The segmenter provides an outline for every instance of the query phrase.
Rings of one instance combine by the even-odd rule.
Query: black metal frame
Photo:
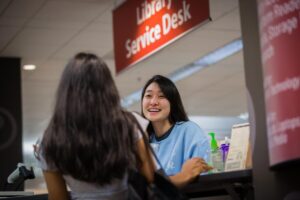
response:
[[[252,172],[251,168],[246,170],[243,170],[228,172],[219,173],[203,175],[199,176],[194,182],[186,186],[182,189],[185,194],[190,198],[201,197],[217,196],[224,195],[229,195],[232,199],[237,200],[245,199],[250,200],[254,199],[254,188],[252,185]]]

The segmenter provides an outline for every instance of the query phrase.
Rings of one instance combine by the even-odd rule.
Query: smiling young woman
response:
[[[209,139],[198,125],[188,119],[182,103],[180,95],[174,83],[169,79],[160,75],[155,75],[146,83],[142,91],[142,115],[151,122],[147,130],[149,135],[151,145],[153,148],[160,162],[166,173],[177,186],[182,186],[191,181],[201,173],[206,172],[212,168],[207,163],[210,158],[210,150]]]

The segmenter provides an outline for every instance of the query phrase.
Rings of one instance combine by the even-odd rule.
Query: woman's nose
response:
[[[158,98],[156,97],[152,97],[154,98],[151,98],[150,104],[153,105],[159,104],[158,103]]]

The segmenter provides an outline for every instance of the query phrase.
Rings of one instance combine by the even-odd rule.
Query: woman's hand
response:
[[[207,164],[202,158],[198,157],[194,157],[186,161],[182,166],[181,172],[179,173],[183,173],[191,180],[199,175],[200,173],[207,172],[213,168]]]
[[[199,173],[207,172],[213,168],[207,164],[203,159],[198,157],[194,157],[186,161],[182,166],[181,172],[173,176],[170,176],[170,180],[178,187],[182,187],[184,186],[193,180],[201,174]]]

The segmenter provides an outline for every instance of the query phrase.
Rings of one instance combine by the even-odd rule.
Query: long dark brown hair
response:
[[[108,67],[102,59],[93,54],[87,53],[80,53],[73,57],[69,62],[65,68],[57,91],[54,112],[49,124],[45,132],[41,145],[44,156],[48,165],[54,166],[63,174],[70,175],[76,179],[88,182],[93,182],[102,185],[110,183],[114,179],[121,179],[129,167],[138,163],[137,151],[133,134],[135,129],[130,120],[129,114],[122,109],[118,92]]]

